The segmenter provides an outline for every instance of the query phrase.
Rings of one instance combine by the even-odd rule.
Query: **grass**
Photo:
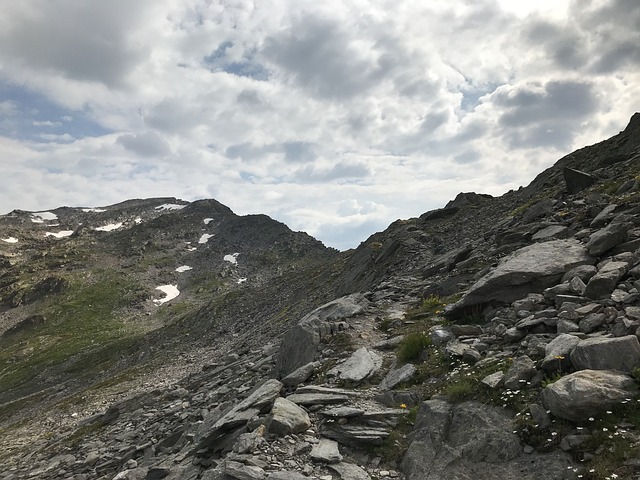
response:
[[[418,361],[423,351],[425,351],[431,344],[431,339],[424,334],[416,332],[417,333],[412,333],[406,336],[399,345],[397,355],[399,360],[403,363]]]
[[[398,425],[391,431],[389,436],[384,439],[382,445],[370,448],[370,454],[380,457],[383,465],[389,465],[395,468],[401,460],[409,445],[407,436],[412,430],[415,423],[419,408],[417,406],[409,410],[409,414],[402,416]]]
[[[0,341],[0,364],[5,366],[0,372],[0,391],[6,392],[33,382],[46,369],[57,366],[60,373],[79,374],[86,376],[94,375],[107,368],[117,359],[118,353],[129,348],[141,328],[117,316],[117,311],[146,297],[146,291],[120,273],[110,270],[104,270],[87,278],[77,276],[68,278],[69,285],[63,293],[48,299],[42,311],[47,320],[34,332],[25,332]],[[77,354],[83,354],[83,362],[74,361]],[[32,388],[37,389],[42,386],[33,384]]]

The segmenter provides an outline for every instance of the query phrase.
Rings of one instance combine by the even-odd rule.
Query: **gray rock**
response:
[[[339,418],[356,418],[361,416],[366,412],[360,408],[352,407],[346,407],[339,407],[323,410],[319,413],[323,416],[336,419]]]
[[[295,370],[281,380],[285,388],[296,388],[299,384],[304,382],[313,374],[314,370],[320,366],[320,362],[309,362]]]
[[[528,356],[524,355],[514,359],[512,364],[504,376],[504,384],[506,388],[513,389],[517,389],[521,387],[523,383],[525,383],[531,379],[536,373],[535,363]]]
[[[576,276],[569,282],[572,291],[577,294],[580,295],[584,295],[586,289],[586,285],[582,279]]]
[[[599,228],[603,227],[611,221],[614,215],[615,210],[618,206],[615,204],[608,204],[594,219],[589,226],[592,228]]]
[[[264,480],[266,477],[265,471],[260,467],[245,465],[236,461],[226,460],[224,466],[224,474],[232,478],[239,480]]]
[[[595,299],[603,298],[610,295],[614,290],[620,280],[628,271],[628,264],[625,262],[617,262],[613,261],[608,263],[601,268],[596,275],[591,278],[586,286],[584,293],[584,295],[590,298]]]
[[[326,393],[295,393],[285,398],[298,405],[310,406],[311,405],[319,405],[338,404],[348,402],[350,397],[346,395]]]
[[[481,326],[477,325],[471,325],[455,324],[450,327],[451,333],[456,336],[478,336],[483,334],[483,330]]]
[[[378,342],[372,347],[378,350],[393,350],[403,341],[404,337],[403,335],[399,335],[389,339]]]
[[[639,320],[640,318],[640,307],[636,306],[627,306],[629,307],[625,307],[625,312],[626,316],[632,319]]]
[[[567,456],[546,455],[542,457],[534,453],[530,455],[523,454],[518,437],[514,434],[511,416],[502,409],[473,402],[467,402],[455,406],[438,400],[430,400],[422,404],[416,420],[416,426],[410,437],[411,443],[402,461],[402,470],[408,480],[474,479],[487,480],[499,478],[512,480],[519,479],[533,480],[541,478],[558,480],[562,479],[569,461]]]
[[[358,383],[372,376],[379,370],[382,365],[382,358],[374,352],[368,350],[364,347],[361,347],[348,358],[328,371],[328,375],[336,376],[341,380],[353,383]]]
[[[320,431],[323,436],[333,439],[342,444],[360,448],[364,445],[371,445],[378,446],[383,444],[385,438],[389,436],[390,432],[390,428],[386,427],[373,427],[365,425],[353,424],[348,423],[343,425],[336,423],[324,423]]]
[[[277,471],[279,472],[274,472],[269,475],[268,479],[271,480],[309,480],[309,477],[297,472],[289,471]]]
[[[631,227],[632,224],[621,222],[612,221],[608,226],[593,233],[590,237],[586,245],[589,255],[595,256],[599,256],[618,245],[628,240],[628,231]]]
[[[268,429],[270,433],[281,435],[286,435],[292,433],[300,433],[305,431],[310,428],[311,422],[307,412],[291,401],[285,398],[280,397],[275,400],[271,413],[271,416]]]
[[[379,389],[382,391],[393,389],[393,388],[402,383],[409,381],[417,371],[416,367],[412,364],[407,364],[397,369],[391,370],[385,377],[379,385]]]
[[[598,337],[581,340],[573,350],[570,357],[572,362],[576,369],[581,370],[615,370],[623,372],[630,372],[635,368],[640,367],[640,343],[635,335],[628,335],[623,337],[607,338]]]
[[[453,334],[449,331],[441,328],[437,328],[431,332],[431,340],[434,345],[442,345],[447,343],[453,338]]]
[[[606,320],[606,315],[599,313],[594,313],[588,315],[580,321],[579,326],[580,331],[584,333],[590,333],[594,331],[604,324]]]
[[[583,282],[587,283],[591,277],[597,273],[597,268],[593,265],[581,265],[570,270],[564,274],[561,280],[562,283],[569,281],[576,277],[580,278]]]
[[[547,372],[558,371],[568,371],[571,366],[570,354],[581,340],[577,337],[566,333],[559,335],[546,345],[545,350],[545,356],[541,364],[541,368]]]
[[[310,453],[311,459],[317,462],[333,464],[341,462],[343,458],[339,451],[338,443],[332,440],[322,438],[318,443],[314,445]]]
[[[560,225],[551,225],[547,227],[540,230],[533,235],[532,238],[533,241],[547,241],[553,239],[563,239],[569,237],[569,231],[568,227]]]
[[[233,447],[233,451],[236,453],[243,454],[252,451],[260,445],[266,441],[261,433],[261,432],[256,431],[254,432],[246,433],[239,435]]]
[[[235,406],[225,410],[218,408],[207,415],[198,430],[194,441],[196,450],[207,448],[217,449],[220,445],[226,443],[222,440],[232,431],[234,432],[239,428],[244,427],[249,420],[259,413],[270,410],[282,387],[282,383],[274,379],[269,379],[245,399]]]
[[[510,302],[523,297],[529,293],[540,292],[546,288],[556,284],[566,271],[580,265],[594,263],[594,259],[589,256],[584,246],[574,239],[567,239],[534,244],[518,250],[506,258],[491,272],[480,279],[471,287],[460,301],[449,308],[448,314],[452,315],[461,314],[465,308],[495,300],[503,302]]]
[[[598,414],[618,404],[626,398],[633,398],[636,394],[633,379],[627,375],[618,372],[598,370],[582,370],[563,377],[557,381],[546,386],[542,392],[542,397],[545,404],[554,416],[577,422],[585,420],[590,417]]]
[[[365,470],[358,466],[350,463],[341,462],[336,464],[330,465],[329,466],[330,469],[338,473],[338,474],[342,480],[369,480],[371,478]]]
[[[570,320],[560,319],[557,324],[557,334],[563,334],[580,331],[579,325]]]
[[[487,376],[481,380],[481,384],[482,383],[492,389],[502,386],[505,374],[501,371],[499,371],[494,373]]]
[[[471,363],[476,363],[481,357],[480,353],[470,346],[469,345],[456,340],[452,340],[445,346],[445,351],[448,356],[460,357],[460,358]]]
[[[320,307],[307,315],[285,335],[280,346],[278,357],[276,363],[276,374],[280,377],[286,376],[300,367],[314,361],[322,339],[334,333],[331,322],[348,318],[363,312],[370,302],[361,294],[357,293],[330,302]]]

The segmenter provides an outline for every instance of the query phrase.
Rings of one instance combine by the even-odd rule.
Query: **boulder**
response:
[[[409,381],[417,371],[416,367],[412,364],[408,363],[397,369],[391,370],[385,377],[379,385],[379,389],[382,391],[393,389],[393,388],[402,383]]]
[[[334,463],[339,463],[343,458],[339,451],[338,443],[329,439],[320,439],[318,443],[314,445],[310,453],[311,459],[317,462],[333,464]]]
[[[362,294],[357,293],[330,302],[318,308],[307,315],[285,335],[281,343],[279,352],[276,362],[276,375],[280,378],[284,377],[299,368],[315,360],[321,340],[335,332],[336,326],[331,323],[348,318],[363,312],[370,302]]]
[[[535,233],[532,237],[532,241],[547,241],[553,239],[561,239],[569,237],[569,231],[568,227],[560,225],[551,225],[544,228]]]
[[[503,382],[506,388],[511,389],[518,389],[535,375],[536,371],[535,364],[528,356],[524,355],[514,359],[512,364],[506,373],[505,373]]]
[[[455,316],[463,314],[465,310],[475,305],[480,305],[495,300],[506,303],[522,298],[532,292],[541,292],[546,288],[556,284],[567,270],[586,264],[593,264],[595,260],[588,255],[586,248],[575,239],[565,239],[533,244],[518,250],[506,258],[492,271],[472,285],[462,299],[447,310],[448,316]]]
[[[286,435],[292,433],[300,433],[305,431],[310,428],[311,422],[306,411],[291,401],[281,397],[275,400],[271,413],[271,416],[268,431],[272,433],[280,435]]]
[[[570,356],[572,364],[579,370],[615,370],[623,372],[630,372],[635,368],[640,367],[640,344],[636,335],[627,335],[622,337],[608,338],[597,337],[581,340],[573,350]]]
[[[197,432],[194,440],[195,450],[209,448],[215,451],[226,447],[229,439],[242,433],[246,428],[247,422],[260,413],[269,411],[282,390],[282,383],[274,379],[269,379],[237,405],[225,409],[220,407],[210,412],[204,419]]]
[[[546,406],[554,416],[577,422],[583,421],[604,411],[618,404],[627,398],[635,397],[635,383],[632,378],[625,374],[613,371],[595,370],[581,370],[561,378],[557,381],[546,386],[542,392],[542,397]]]
[[[600,211],[593,220],[590,224],[590,228],[602,228],[611,221],[614,215],[615,210],[617,209],[618,205],[614,204],[610,204]]]
[[[593,233],[590,237],[586,245],[589,255],[595,256],[599,256],[618,245],[628,240],[628,230],[631,228],[632,224],[618,219],[614,219],[608,226]]]
[[[592,299],[600,299],[608,296],[613,292],[621,278],[628,272],[628,263],[626,262],[611,261],[603,266],[588,282],[584,291],[585,296]]]
[[[340,380],[353,383],[358,383],[372,376],[379,370],[382,365],[382,358],[374,352],[370,351],[366,347],[361,347],[348,358],[344,361],[330,369],[326,374],[338,377]]]
[[[235,461],[227,460],[224,465],[224,473],[229,477],[239,480],[264,480],[266,477],[265,471],[261,468],[256,466],[246,465]]]
[[[597,182],[597,178],[587,173],[566,167],[563,170],[563,175],[567,189],[567,192],[572,195],[581,191],[593,185]]]
[[[283,378],[281,380],[285,388],[296,388],[299,384],[304,382],[313,374],[314,370],[320,366],[320,362],[310,362],[298,368]]]
[[[569,457],[563,454],[548,454],[543,456],[535,453],[530,455],[523,455],[518,436],[513,433],[512,416],[502,408],[470,402],[454,405],[438,400],[430,400],[422,403],[416,419],[416,425],[410,437],[411,442],[403,458],[401,466],[407,480],[472,479],[476,480],[509,479],[521,479],[532,480],[541,478],[559,480],[564,478],[564,472],[571,463]]]
[[[579,337],[565,333],[559,335],[546,345],[545,350],[545,356],[540,367],[544,370],[549,372],[558,370],[562,371],[566,371],[570,369],[571,365],[570,355],[573,350],[580,341]]]

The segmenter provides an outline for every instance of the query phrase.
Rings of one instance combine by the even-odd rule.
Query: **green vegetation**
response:
[[[431,344],[431,339],[422,333],[416,333],[418,332],[407,335],[399,346],[398,353],[398,359],[403,363],[418,361],[423,351],[427,349]]]
[[[42,310],[46,320],[35,332],[25,332],[0,340],[0,365],[4,366],[0,372],[0,390],[5,392],[13,388],[20,387],[36,379],[45,368],[57,367],[58,374],[78,374],[89,377],[109,368],[118,357],[118,353],[130,348],[141,328],[119,317],[117,312],[146,298],[148,293],[144,289],[127,278],[122,274],[112,270],[101,270],[92,275],[69,277],[67,289],[60,294],[44,300],[45,304]],[[42,388],[35,385],[27,390]],[[76,357],[82,353],[82,360]]]

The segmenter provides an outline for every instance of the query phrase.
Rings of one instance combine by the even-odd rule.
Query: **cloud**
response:
[[[151,131],[147,131],[139,134],[124,134],[119,136],[115,142],[119,144],[129,151],[143,157],[162,157],[169,154],[171,150],[169,143],[156,133]]]
[[[529,182],[538,172],[573,149],[598,141],[622,130],[640,99],[640,4],[634,0],[542,0],[528,3],[496,0],[438,2],[373,0],[359,2],[178,0],[90,2],[34,0],[30,2],[7,2],[0,20],[0,157],[13,159],[0,165],[7,188],[0,191],[1,210],[115,203],[129,197],[174,196],[189,200],[212,196],[240,213],[267,213],[332,245],[353,246],[397,218],[411,217],[441,206],[461,191],[482,191],[496,195]]]

